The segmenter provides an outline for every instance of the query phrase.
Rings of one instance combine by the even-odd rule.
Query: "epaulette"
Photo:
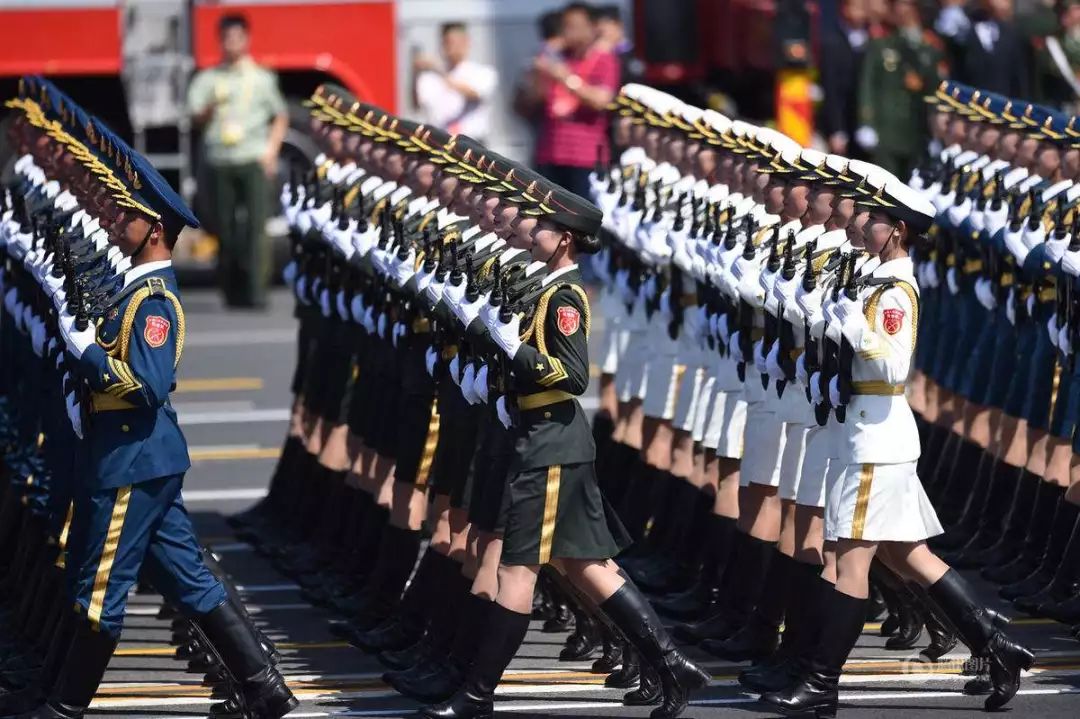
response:
[[[163,278],[159,277],[151,277],[146,279],[146,286],[150,291],[150,295],[166,297],[168,290],[166,284]]]

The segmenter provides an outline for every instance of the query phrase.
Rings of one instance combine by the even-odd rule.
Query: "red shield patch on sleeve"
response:
[[[576,308],[569,306],[557,307],[557,325],[560,332],[566,336],[571,336],[577,331],[580,325],[580,313]]]
[[[891,308],[883,310],[883,327],[887,334],[894,335],[902,328],[905,312],[900,309]]]
[[[171,325],[169,321],[163,317],[159,316],[149,316],[146,320],[146,325],[144,331],[144,340],[153,348],[158,348],[166,343]]]

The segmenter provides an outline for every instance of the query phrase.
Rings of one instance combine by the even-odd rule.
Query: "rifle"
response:
[[[804,317],[804,334],[805,338],[804,361],[808,382],[805,390],[808,403],[813,401],[809,382],[814,373],[820,370],[820,365],[818,360],[819,348],[817,339],[813,336],[808,317]],[[813,249],[816,249],[816,240],[812,242],[814,248],[808,248],[806,255],[806,266],[802,283],[802,290],[807,293],[813,292],[817,286],[817,279],[813,263]]]
[[[1034,187],[1029,193],[1030,205],[1030,209],[1027,226],[1029,230],[1033,230],[1037,229],[1042,220],[1043,206],[1041,195]]]
[[[815,407],[815,418],[820,426],[824,426],[827,422],[830,412],[831,402],[829,398],[829,385],[832,377],[838,374],[838,364],[839,348],[836,342],[824,334],[822,342],[824,350],[819,377],[819,388],[822,399],[821,403]],[[855,255],[841,254],[837,274],[837,280],[832,289],[832,302],[838,301],[840,290],[848,283],[848,275],[849,267],[853,275],[854,264],[849,262],[849,258]]]
[[[1070,372],[1075,371],[1076,361],[1076,333],[1077,319],[1076,296],[1074,290],[1074,283],[1076,279],[1064,272],[1057,285],[1059,294],[1064,294],[1063,302],[1065,314],[1064,325],[1067,329],[1067,334],[1074,351],[1068,355],[1068,365]],[[1080,210],[1075,211],[1068,251],[1073,252],[1080,252]],[[1061,322],[1059,314],[1059,326]]]
[[[767,309],[763,309],[763,322],[764,326],[762,347],[764,352],[768,352],[772,345],[777,339],[779,322],[777,317],[771,313]],[[780,232],[779,222],[774,227],[772,236],[770,240],[770,249],[765,268],[767,272],[774,274],[780,270],[781,262],[779,251],[780,237]],[[763,389],[768,389],[769,375],[763,371],[760,378]]]
[[[838,359],[839,366],[838,381],[838,392],[841,405],[835,408],[837,420],[842,423],[846,421],[846,406],[850,400],[852,389],[851,378],[854,355],[854,348],[845,336],[841,335],[840,348]],[[854,269],[856,258],[854,252],[850,256],[847,281],[843,289],[844,295],[851,300],[857,299],[858,293]]]
[[[673,231],[680,231],[685,227],[685,222],[682,211],[687,198],[686,193],[682,193],[678,197],[675,204],[675,218],[672,227]],[[660,204],[658,201],[656,212],[654,218],[659,220],[660,210]],[[689,234],[694,235],[693,228]],[[696,224],[696,219],[692,221]]]
[[[783,376],[777,379],[776,386],[778,397],[782,398],[787,382],[794,378],[795,370],[791,354],[795,347],[794,329],[790,322],[784,319],[785,306],[782,302],[778,304],[777,319],[779,329],[778,342],[778,362],[783,372]],[[784,282],[793,280],[796,273],[796,268],[794,256],[794,232],[789,234],[789,240],[785,247],[783,266],[781,270],[781,278]],[[816,241],[812,240],[805,248],[808,256],[811,254]]]

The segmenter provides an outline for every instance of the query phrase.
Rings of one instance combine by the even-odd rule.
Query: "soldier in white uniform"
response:
[[[929,200],[891,176],[877,192],[865,200],[871,211],[864,230],[866,250],[880,260],[873,272],[846,286],[834,309],[843,341],[853,353],[849,377],[834,376],[828,389],[833,406],[843,405],[842,383],[849,381],[851,392],[840,437],[846,468],[836,487],[827,493],[826,537],[837,541],[836,588],[821,593],[816,611],[821,632],[798,680],[784,690],[765,694],[762,700],[785,714],[815,712],[820,716],[835,715],[841,669],[865,621],[870,563],[879,549],[923,587],[973,652],[989,661],[993,691],[986,700],[987,710],[998,710],[1018,691],[1020,671],[1030,667],[1035,659],[1030,651],[1010,640],[993,620],[993,615],[979,604],[966,581],[931,552],[924,541],[942,530],[915,471],[920,449],[917,430],[904,394],[918,325],[918,291],[908,250],[915,237],[929,228],[936,212]]]

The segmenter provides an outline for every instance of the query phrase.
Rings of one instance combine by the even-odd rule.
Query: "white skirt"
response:
[[[796,500],[806,448],[808,427],[804,424],[792,423],[784,424],[785,441],[781,461],[779,481],[779,493],[782,500]]]
[[[687,432],[693,432],[697,411],[697,406],[701,399],[701,392],[704,381],[704,370],[700,367],[686,364],[686,370],[682,373],[680,383],[676,393],[677,396],[673,414],[672,425],[675,430]]]
[[[627,339],[627,344],[619,360],[615,375],[616,390],[619,402],[625,403],[637,399],[644,398],[646,390],[646,370],[648,354],[648,349],[644,341],[645,332],[628,332]]]
[[[647,361],[646,380],[646,389],[643,406],[645,416],[656,419],[667,420],[673,419],[681,385],[682,378],[686,371],[686,366],[677,363],[675,355],[658,355],[650,357]]]
[[[747,414],[747,405],[740,392],[715,391],[709,409],[702,442],[705,448],[714,450],[718,457],[733,459],[741,459],[743,455],[745,426]]]
[[[786,436],[783,423],[775,413],[767,410],[765,402],[749,403],[747,410],[743,445],[745,449],[740,466],[740,486],[755,484],[778,487],[780,483],[780,465],[786,442]]]
[[[875,542],[891,541],[904,542],[921,541],[942,533],[943,529],[916,473],[916,461],[896,464],[861,464],[847,465],[836,485],[827,497],[826,524],[826,539],[851,539]]]
[[[797,505],[817,507],[825,507],[826,485],[826,475],[830,462],[831,446],[834,442],[830,435],[830,427],[819,427],[816,423],[807,429],[805,449],[795,500]]]
[[[602,359],[601,374],[612,375],[617,374],[620,358],[624,356],[630,339],[630,331],[614,326],[607,330],[603,339],[600,355]]]
[[[695,404],[692,432],[692,437],[695,443],[704,443],[707,426],[715,392],[716,378],[712,373],[705,373]]]

